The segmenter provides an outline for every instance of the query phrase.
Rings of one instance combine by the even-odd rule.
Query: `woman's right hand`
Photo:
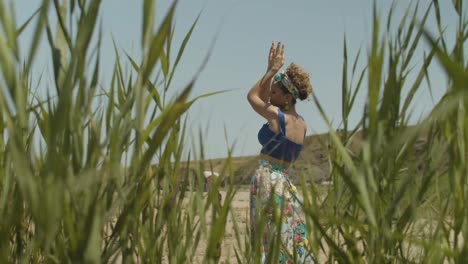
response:
[[[271,46],[270,49],[268,61],[268,71],[274,71],[275,73],[279,71],[279,69],[283,66],[284,62],[284,44],[281,44],[281,42],[278,42],[275,48],[275,42],[273,41]]]

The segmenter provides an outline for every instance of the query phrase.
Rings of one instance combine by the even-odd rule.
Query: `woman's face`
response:
[[[269,96],[270,104],[282,108],[286,103],[287,98],[286,97],[286,93],[280,88],[280,84],[279,83],[275,83],[271,85]]]

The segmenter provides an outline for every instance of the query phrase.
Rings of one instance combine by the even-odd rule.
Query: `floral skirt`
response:
[[[260,241],[262,250],[262,263],[264,263],[268,255],[269,247],[273,241],[277,241],[278,235],[277,230],[281,231],[281,244],[279,247],[279,263],[314,263],[309,247],[303,215],[300,206],[296,188],[291,182],[286,172],[286,168],[279,164],[265,160],[260,160],[251,182],[250,205],[250,233],[252,248],[255,248],[255,240]],[[262,237],[257,239],[258,235]]]

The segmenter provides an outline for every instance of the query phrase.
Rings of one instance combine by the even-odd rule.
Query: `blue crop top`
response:
[[[278,108],[278,118],[280,130],[280,133],[275,133],[269,128],[268,123],[264,124],[259,131],[258,135],[258,139],[262,147],[261,153],[283,161],[291,162],[297,159],[302,149],[303,145],[292,141],[285,137],[285,120],[284,113]]]

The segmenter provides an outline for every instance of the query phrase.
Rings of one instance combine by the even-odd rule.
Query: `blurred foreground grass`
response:
[[[39,10],[23,25],[16,25],[14,4],[7,5],[0,0],[0,211],[0,263],[107,263],[111,262],[140,263],[219,263],[224,250],[231,249],[236,263],[247,263],[259,253],[258,248],[251,249],[246,234],[248,220],[236,222],[234,198],[241,186],[235,184],[233,160],[228,156],[210,192],[203,192],[203,171],[211,169],[203,163],[203,141],[200,135],[199,152],[183,158],[187,128],[184,115],[195,101],[206,95],[190,99],[191,90],[202,69],[185,88],[171,86],[175,71],[197,22],[186,33],[181,44],[173,43],[175,1],[156,27],[155,22],[155,1],[146,0],[139,3],[143,11],[141,34],[142,61],[137,61],[114,46],[117,57],[109,84],[102,84],[100,57],[102,34],[97,25],[101,1],[43,1]],[[345,39],[343,51],[342,122],[343,133],[337,134],[330,124],[330,146],[325,143],[333,185],[322,187],[314,185],[312,169],[299,175],[308,230],[313,252],[321,261],[344,263],[465,263],[468,259],[468,248],[465,243],[468,232],[468,206],[467,157],[468,137],[467,90],[468,76],[465,58],[465,42],[468,37],[468,24],[463,2],[454,0],[452,5],[459,19],[453,36],[445,33],[438,0],[423,7],[424,15],[419,18],[420,5],[412,2],[403,17],[394,17],[393,6],[384,17],[375,11],[370,45],[364,67],[359,70],[360,51],[350,62]],[[445,94],[428,115],[411,129],[407,129],[411,106],[424,82],[431,90],[430,67],[437,61],[448,80]],[[46,37],[54,70],[54,82],[45,99],[35,93],[31,75],[42,35]],[[351,129],[347,118],[354,106],[355,95],[362,89],[368,89],[365,110],[360,123]],[[25,27],[33,27],[32,40],[26,51],[19,50],[18,39]],[[415,155],[413,150],[422,131],[427,135],[423,151]],[[359,131],[363,135],[359,152],[351,151],[350,144]],[[434,15],[438,36],[425,30],[430,13]],[[195,174],[181,168],[181,160],[193,160]],[[222,181],[227,183],[220,203],[217,192]],[[314,98],[325,122],[330,123],[323,112],[318,98]],[[168,89],[177,89],[175,98],[167,98]],[[132,73],[125,72],[122,64],[132,66]],[[227,234],[233,238],[228,246],[224,243]],[[51,26],[51,15],[59,22]],[[276,254],[278,244],[269,251]]]

